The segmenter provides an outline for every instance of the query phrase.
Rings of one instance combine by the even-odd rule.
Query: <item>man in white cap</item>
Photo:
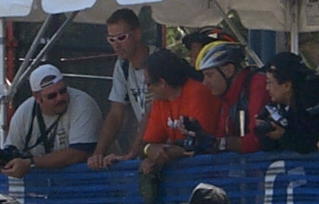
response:
[[[28,172],[31,167],[48,168],[55,168],[85,161],[94,149],[97,141],[98,132],[102,121],[101,111],[92,97],[82,91],[67,87],[63,80],[61,72],[54,66],[50,64],[46,64],[40,66],[32,72],[29,79],[33,97],[26,100],[16,111],[10,123],[9,133],[5,143],[5,147],[16,147],[19,151],[30,153],[31,157],[26,159],[20,158],[11,159],[1,170],[5,175],[21,178]]]

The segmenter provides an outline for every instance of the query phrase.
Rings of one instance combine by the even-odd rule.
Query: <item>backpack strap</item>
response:
[[[125,59],[125,60],[122,61],[121,66],[122,70],[124,74],[125,79],[126,81],[128,79],[128,75],[129,61]]]
[[[121,64],[121,68],[124,75],[124,77],[127,83],[128,77],[129,61],[127,59],[123,59],[125,60],[122,60]],[[125,101],[129,102],[127,101],[129,101],[129,97],[127,93],[126,95],[125,97]]]
[[[259,68],[253,67],[249,67],[246,69],[250,69],[250,70],[246,76],[245,81],[244,79],[241,91],[241,92],[239,96],[239,100],[230,108],[230,114],[229,112],[230,120],[233,122],[234,126],[234,130],[233,134],[238,135],[242,135],[241,133],[240,120],[241,122],[240,114],[244,112],[243,118],[244,116],[244,134],[248,133],[249,115],[249,109],[248,111],[250,89],[252,78],[257,74],[263,73],[263,70]]]

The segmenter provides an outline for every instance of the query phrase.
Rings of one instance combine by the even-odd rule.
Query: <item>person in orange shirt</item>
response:
[[[211,94],[209,90],[200,82],[193,79],[194,69],[184,60],[179,58],[174,54],[166,49],[162,49],[148,57],[145,66],[145,77],[146,83],[153,95],[153,101],[143,138],[144,144],[144,160],[141,165],[141,191],[144,197],[145,203],[157,203],[157,186],[148,184],[154,184],[158,178],[156,175],[164,163],[194,153],[204,153],[211,152],[214,138],[210,135],[214,135],[220,110],[220,103],[219,99]],[[189,119],[196,119],[205,132],[209,133],[203,141],[193,137],[187,138],[181,131],[181,126],[188,125],[184,122]]]

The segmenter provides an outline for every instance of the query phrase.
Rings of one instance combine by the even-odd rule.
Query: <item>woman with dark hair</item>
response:
[[[257,120],[259,127],[266,122],[272,126],[268,132],[261,133],[264,150],[290,150],[305,153],[311,152],[317,150],[316,144],[319,137],[319,116],[317,108],[318,109],[319,98],[318,94],[319,82],[318,76],[311,70],[306,67],[302,61],[301,57],[289,52],[284,52],[277,55],[266,65],[267,75],[267,89],[274,104],[273,108],[268,108],[271,106],[266,106],[268,113],[268,117],[263,117]]]
[[[144,197],[145,203],[156,203],[157,199],[157,175],[161,167],[167,162],[183,156],[189,155],[189,152],[200,153],[205,153],[213,151],[213,146],[208,145],[215,139],[211,136],[207,136],[207,142],[203,142],[195,137],[188,140],[185,135],[181,132],[181,125],[184,124],[184,118],[192,118],[196,119],[204,130],[212,135],[214,134],[219,114],[220,104],[219,100],[215,97],[211,95],[209,89],[205,87],[202,83],[193,79],[193,75],[195,71],[185,60],[181,59],[168,50],[163,49],[154,53],[147,58],[144,69],[146,83],[150,91],[153,95],[153,100],[146,127],[143,138],[144,143],[143,156],[145,158],[141,165],[141,191]]]

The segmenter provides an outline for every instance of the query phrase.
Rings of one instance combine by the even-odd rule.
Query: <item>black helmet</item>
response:
[[[195,42],[200,44],[205,45],[211,42],[219,40],[220,41],[224,41],[235,42],[237,41],[235,38],[228,34],[224,32],[223,31],[220,27],[216,27],[208,26],[202,28],[198,31],[185,35],[182,40],[183,44],[185,45],[187,49],[190,49],[191,48],[191,44]]]

